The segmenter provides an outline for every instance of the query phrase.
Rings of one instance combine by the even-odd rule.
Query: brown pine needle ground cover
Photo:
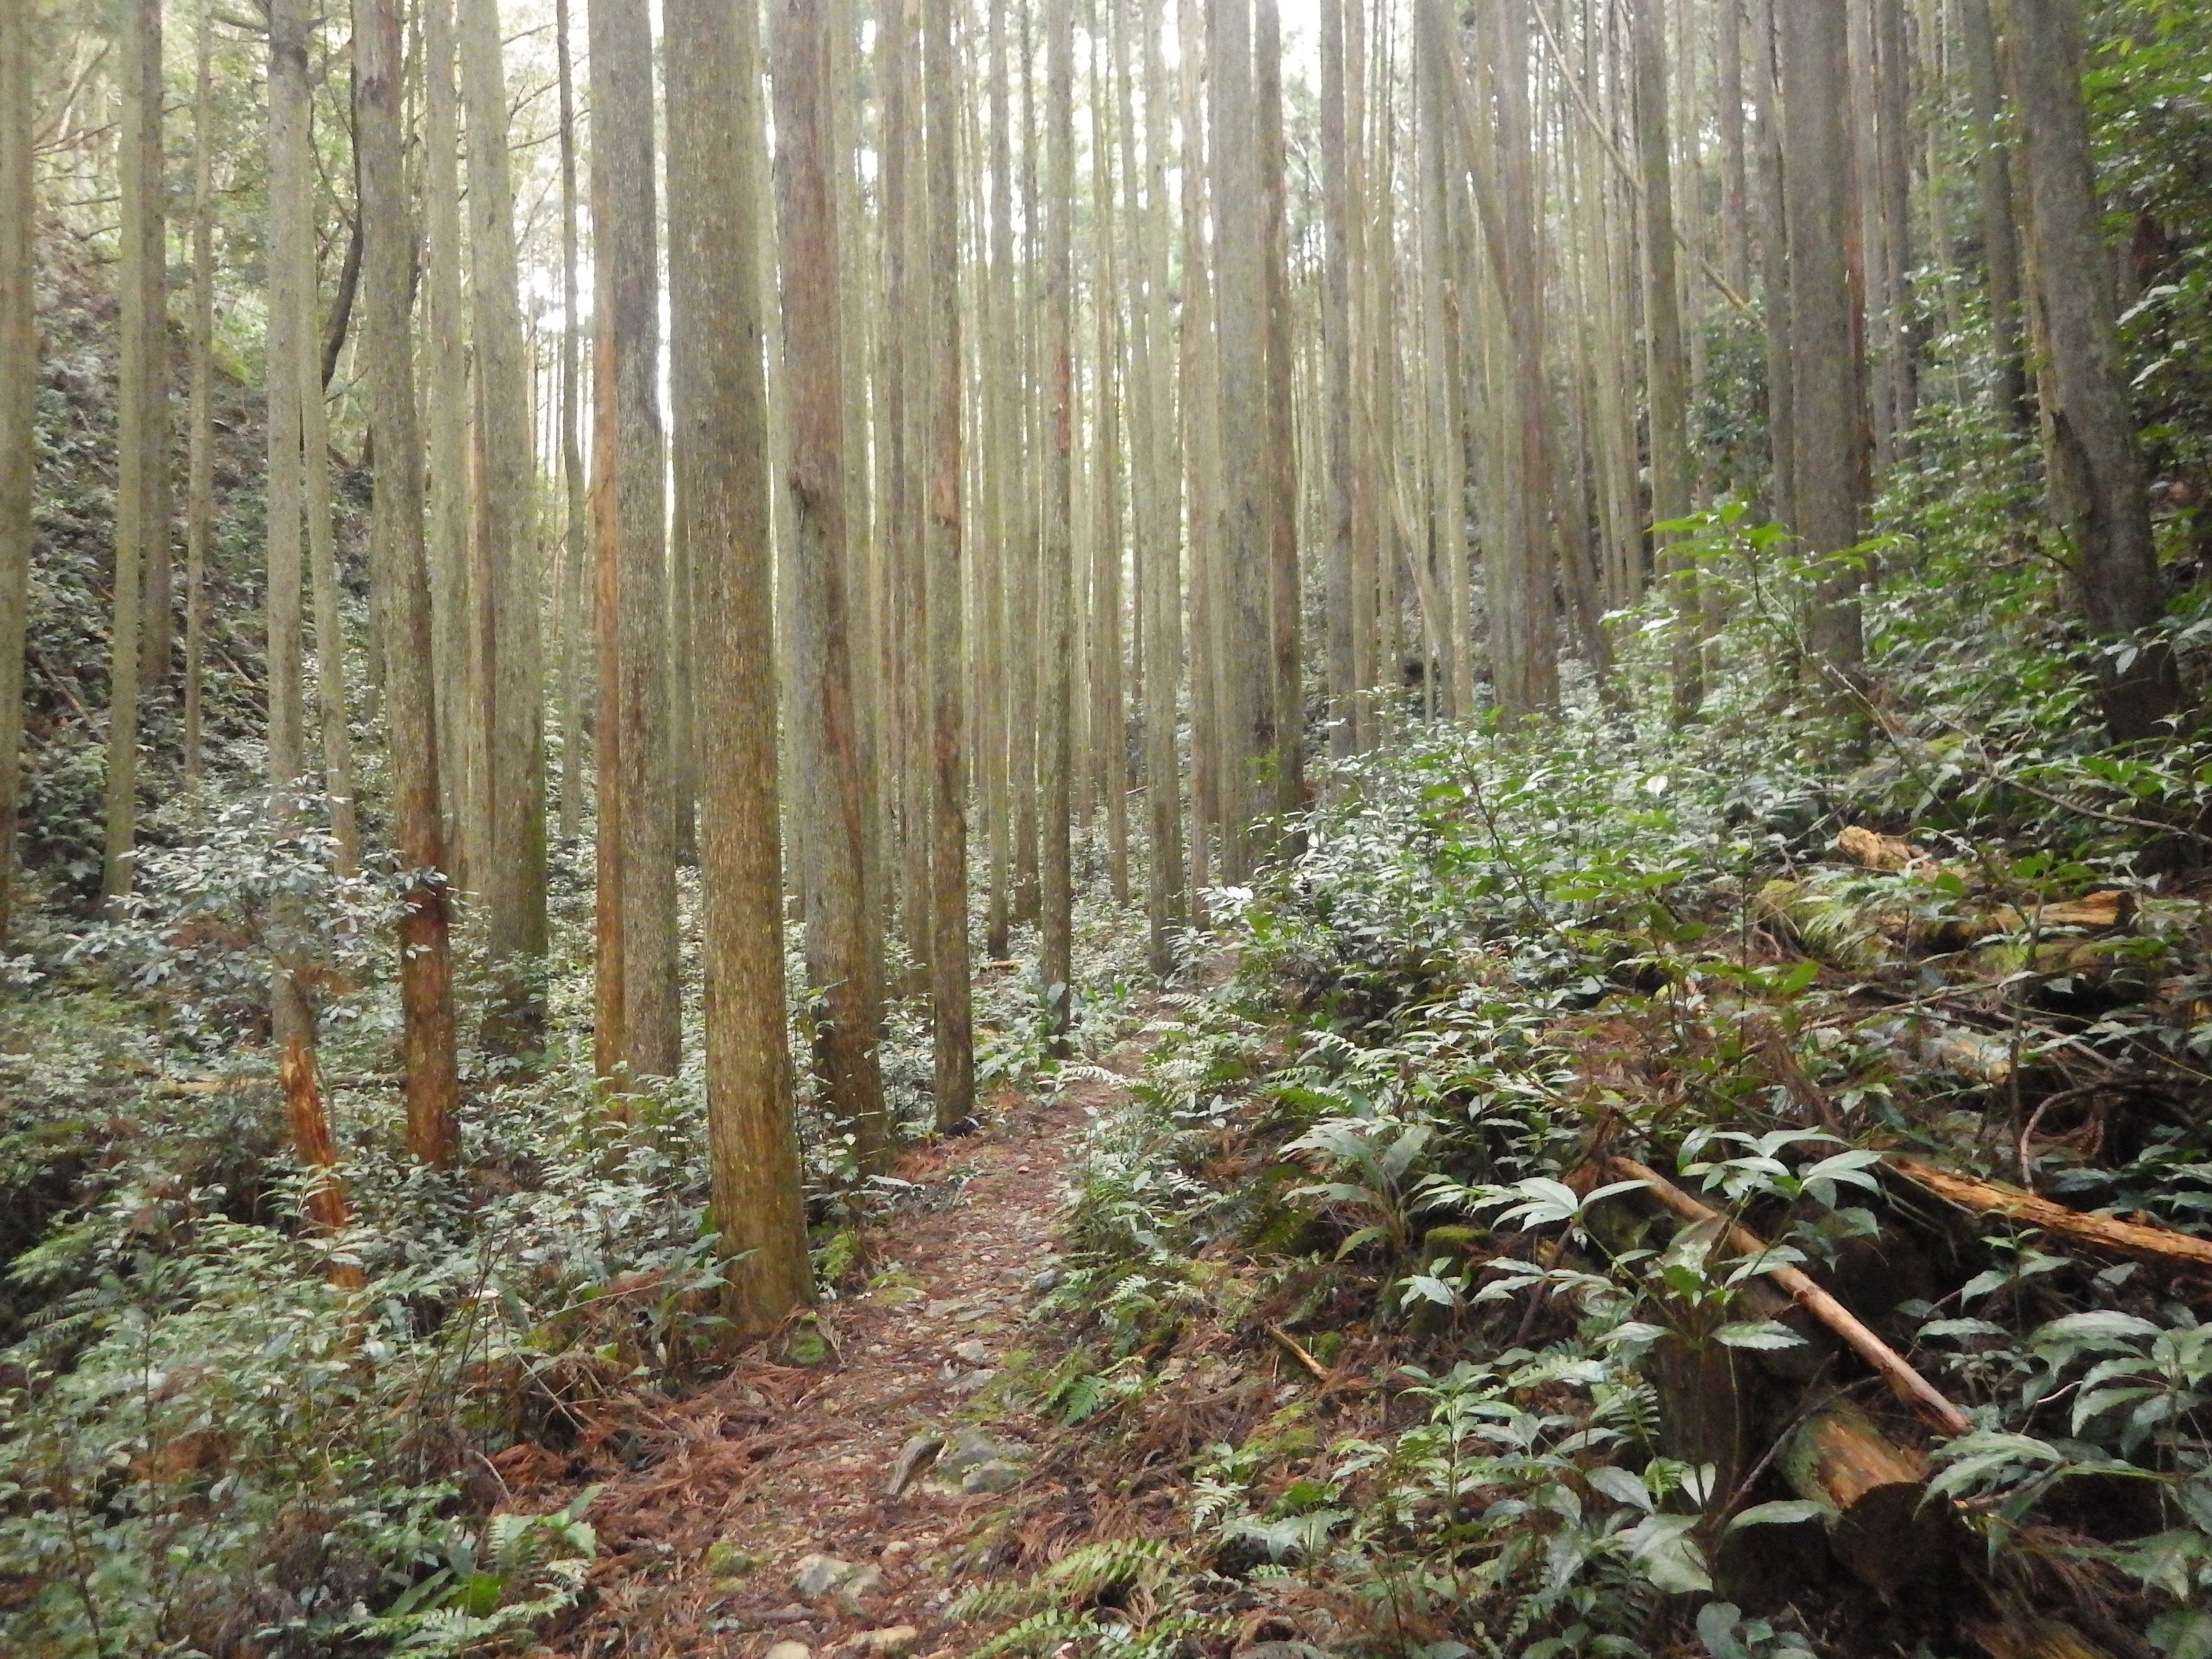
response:
[[[857,1653],[959,1652],[963,1644],[948,1610],[963,1573],[1000,1565],[1056,1537],[1085,1535],[1102,1507],[1100,1490],[1044,1420],[1003,1404],[1003,1363],[1011,1353],[1056,1346],[1054,1333],[1023,1323],[1050,1279],[1070,1139],[1111,1085],[1087,1077],[1055,1100],[1019,1099],[975,1138],[939,1142],[906,1154],[895,1174],[914,1189],[868,1230],[867,1290],[822,1305],[816,1325],[829,1351],[820,1364],[801,1367],[754,1356],[696,1398],[669,1403],[626,1396],[607,1403],[566,1455],[525,1443],[497,1459],[520,1510],[556,1509],[583,1485],[602,1485],[588,1512],[602,1543],[590,1609],[553,1641],[553,1651],[579,1656],[750,1654],[780,1640]],[[997,1452],[973,1492],[939,1475],[938,1464],[961,1462],[961,1435],[988,1435]],[[796,1583],[807,1558],[820,1555],[861,1574],[810,1595]],[[896,1498],[886,1490],[903,1447],[915,1438],[944,1443],[926,1454]],[[1022,1512],[1022,1537],[1007,1528],[1013,1509]]]

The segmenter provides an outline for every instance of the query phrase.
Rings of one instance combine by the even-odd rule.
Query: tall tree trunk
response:
[[[647,1077],[674,1075],[680,1060],[676,884],[668,755],[664,449],[658,392],[659,330],[651,23],[644,0],[591,0],[589,16],[592,139],[591,168],[594,235],[595,489],[599,672],[596,1063],[601,1077],[625,1088]]]
[[[1847,125],[1846,27],[1842,7],[1799,5],[1784,0],[1778,9],[1788,242],[1793,417],[1792,496],[1797,532],[1808,551],[1817,556],[1841,554],[1858,543],[1866,484],[1864,391],[1843,229],[1851,211],[1851,149]],[[1856,568],[1846,564],[1820,578],[1807,644],[1832,697],[1848,697],[1863,663]]]
[[[1350,158],[1346,127],[1345,0],[1321,0],[1321,137],[1324,239],[1322,308],[1324,413],[1327,446],[1325,598],[1328,619],[1328,679],[1332,701],[1331,757],[1345,760],[1356,751],[1359,684],[1355,676],[1354,527],[1352,464]]]
[[[1070,789],[1072,763],[1072,495],[1074,434],[1073,247],[1074,195],[1073,122],[1073,23],[1071,0],[1046,0],[1048,163],[1044,194],[1047,451],[1044,456],[1044,520],[1039,561],[1041,667],[1044,683],[1038,747],[1042,947],[1038,976],[1046,1001],[1045,1021],[1053,1052],[1064,1053],[1073,1002],[1073,874],[1070,854]]]
[[[1223,793],[1218,611],[1221,499],[1215,291],[1206,228],[1211,190],[1205,133],[1205,35],[1201,0],[1178,0],[1177,39],[1181,126],[1181,233],[1182,305],[1178,344],[1188,570],[1192,882],[1200,890],[1212,883],[1212,836],[1222,822]]]
[[[559,691],[562,752],[560,835],[563,843],[573,842],[580,833],[586,736],[581,662],[588,538],[586,493],[580,431],[580,396],[576,155],[568,0],[555,0],[559,112],[562,326],[560,348],[559,440],[562,483],[563,530],[560,552],[561,659]]]
[[[1780,75],[1772,0],[1751,0],[1758,76],[1761,274],[1761,301],[1766,384],[1766,421],[1770,466],[1767,508],[1775,520],[1791,526],[1797,523],[1795,485],[1795,385],[1790,355],[1790,279]]]
[[[405,168],[407,139],[403,114],[402,0],[356,0],[354,19],[361,220],[363,242],[362,362],[367,385],[370,436],[376,460],[369,550],[374,625],[382,638],[392,776],[391,832],[409,879],[398,931],[405,1103],[409,1150],[425,1164],[443,1167],[457,1157],[457,1077],[449,942],[450,918],[438,776],[440,758],[429,587],[423,537],[424,493],[410,313],[416,248]]]
[[[204,672],[206,632],[207,565],[214,529],[213,332],[214,329],[212,0],[202,0],[197,21],[193,132],[192,281],[189,353],[190,423],[187,500],[185,626],[182,722],[182,767],[188,789],[197,788],[203,776]]]
[[[1025,3],[1020,9],[1019,54],[1023,138],[1020,203],[1023,231],[1019,271],[1019,422],[1014,556],[1008,607],[1011,633],[1009,764],[1013,818],[1013,916],[1017,921],[1042,920],[1042,746],[1041,696],[1044,485],[1048,436],[1045,431],[1044,209],[1039,185],[1040,144],[1035,40],[1037,6]]]
[[[328,421],[314,321],[313,301],[317,291],[311,247],[301,247],[310,264],[300,278],[307,303],[307,326],[301,334],[305,349],[297,361],[307,547],[314,618],[317,704],[325,794],[329,795],[338,873],[350,876],[358,869],[361,852],[344,671],[345,645],[341,615],[329,465]]]
[[[1121,405],[1127,389],[1122,362],[1121,292],[1124,277],[1116,256],[1113,161],[1120,128],[1104,67],[1106,45],[1102,12],[1091,29],[1093,297],[1095,355],[1091,583],[1089,611],[1092,630],[1090,751],[1105,817],[1109,890],[1119,904],[1127,902],[1127,720],[1122,669],[1123,639],[1121,588],[1123,555],[1120,500],[1123,446]]]
[[[2094,660],[2108,729],[2120,741],[2148,738],[2179,706],[2181,688],[2170,649],[2160,641],[2124,655],[2109,648],[2114,641],[2155,625],[2163,610],[2144,472],[2116,334],[2111,258],[2100,234],[2096,182],[2081,88],[2081,49],[2075,0],[2012,0],[2006,55],[2023,137],[2029,259],[2044,364],[2039,378],[2051,507],[2072,541],[2069,562],[2077,603],[2096,647]]]
[[[1977,202],[1994,363],[1993,400],[1999,415],[2017,427],[2027,425],[2028,390],[2022,335],[2021,260],[2010,150],[2002,126],[2002,86],[1996,37],[1989,0],[1960,0],[1959,37],[1966,74],[1973,128]]]
[[[1873,0],[1873,42],[1879,75],[1873,101],[1876,120],[1878,210],[1882,229],[1879,300],[1882,315],[1882,400],[1888,415],[1891,459],[1902,453],[1907,443],[1917,403],[1917,380],[1914,350],[1910,272],[1916,267],[1911,245],[1911,156],[1908,127],[1912,88],[1902,0]]]
[[[33,255],[36,206],[33,170],[33,125],[31,15],[28,6],[0,6],[0,947],[7,944],[14,915],[21,752],[27,586],[33,533],[33,471],[36,356]]]
[[[1240,884],[1252,866],[1252,823],[1259,815],[1259,760],[1274,747],[1274,693],[1267,656],[1258,648],[1267,635],[1267,323],[1260,210],[1259,118],[1252,84],[1252,3],[1248,0],[1206,0],[1207,141],[1214,188],[1214,268],[1218,275],[1217,374],[1221,392],[1221,571],[1217,578],[1217,679],[1221,711],[1221,879]]]
[[[1691,512],[1691,467],[1686,427],[1690,385],[1680,307],[1671,172],[1667,78],[1659,0],[1638,0],[1633,27],[1636,73],[1636,126],[1644,209],[1644,292],[1647,348],[1647,403],[1652,493],[1654,526],[1681,520]],[[1703,701],[1698,579],[1693,557],[1679,532],[1655,530],[1652,537],[1662,569],[1667,574],[1674,617],[1672,695],[1675,719],[1692,717]]]
[[[270,14],[268,145],[269,308],[264,375],[267,428],[266,623],[268,689],[268,775],[274,821],[287,829],[295,824],[305,769],[301,592],[304,489],[300,362],[312,346],[309,118],[312,103],[307,58],[312,22],[304,0],[273,0]],[[280,959],[272,982],[272,1034],[278,1045],[313,1043],[312,1013],[293,962]]]
[[[142,621],[151,603],[166,603],[167,519],[167,468],[169,433],[166,366],[165,244],[162,195],[162,16],[159,0],[129,0],[120,16],[122,114],[118,148],[121,204],[115,549],[105,817],[104,895],[112,902],[130,890],[135,853]],[[149,578],[159,573],[165,583],[161,595],[149,594]]]
[[[1123,21],[1135,21],[1141,32],[1145,92],[1145,196],[1142,218],[1133,226],[1139,248],[1137,273],[1144,289],[1138,336],[1139,452],[1147,485],[1147,521],[1141,529],[1146,778],[1150,837],[1147,903],[1151,966],[1163,978],[1174,969],[1172,931],[1187,919],[1177,744],[1182,593],[1178,468],[1176,465],[1167,326],[1168,127],[1166,76],[1160,45],[1162,0],[1133,0]]]
[[[771,40],[782,276],[783,381],[791,453],[785,475],[792,531],[792,668],[798,780],[795,843],[801,857],[810,996],[816,1001],[817,1064],[830,1117],[854,1136],[864,1166],[878,1165],[889,1145],[878,1049],[883,994],[881,914],[869,884],[869,844],[878,833],[873,774],[854,663],[854,601],[848,581],[841,313],[836,294],[818,275],[841,268],[830,178],[829,31],[835,0],[776,0]]]
[[[466,112],[473,317],[479,404],[481,608],[489,611],[483,706],[486,846],[477,883],[487,912],[486,955],[494,981],[483,1036],[493,1052],[516,1053],[536,1046],[543,1033],[543,996],[538,988],[547,942],[541,659],[536,546],[536,491],[507,128],[507,100],[497,0],[460,0],[459,31],[464,107]]]
[[[986,951],[994,959],[1008,956],[1013,902],[1013,787],[1012,753],[1015,723],[1029,721],[1030,711],[1011,696],[1015,658],[1029,650],[1031,642],[1018,634],[1012,615],[1018,556],[1016,533],[1024,517],[1018,451],[1020,403],[1027,390],[1026,378],[1011,367],[1018,362],[1020,280],[1014,262],[1012,160],[1006,30],[1007,0],[988,0],[989,199],[989,268],[985,288],[985,361],[997,370],[984,376],[986,527],[989,539],[988,628],[985,650],[990,728],[981,737],[989,826],[989,884]]]
[[[670,262],[677,488],[685,505],[696,625],[707,1105],[713,1218],[730,1270],[732,1320],[741,1335],[770,1329],[811,1297],[799,1150],[785,1035],[774,599],[759,276],[764,205],[755,199],[762,130],[754,9],[709,0],[667,0]]]
[[[1267,759],[1273,782],[1273,810],[1285,820],[1304,806],[1304,702],[1302,684],[1297,457],[1294,422],[1292,327],[1285,169],[1281,33],[1278,0],[1255,0],[1254,42],[1265,347],[1265,474],[1262,487],[1271,661],[1270,715],[1273,744]]]
[[[967,904],[967,833],[965,811],[962,345],[959,284],[958,62],[955,52],[954,0],[923,0],[925,118],[929,228],[927,258],[928,462],[925,538],[931,777],[930,927],[936,1124],[942,1131],[972,1121],[974,1064]]]
[[[428,434],[428,559],[432,598],[434,669],[441,764],[440,778],[447,846],[457,885],[463,891],[473,890],[478,848],[469,763],[470,601],[468,562],[469,380],[464,289],[459,169],[461,145],[452,0],[424,0],[422,28],[424,88],[423,185],[427,204],[427,341]]]
[[[1749,293],[1750,226],[1744,92],[1742,28],[1744,0],[1717,0],[1717,104],[1722,146],[1723,274],[1735,295]]]

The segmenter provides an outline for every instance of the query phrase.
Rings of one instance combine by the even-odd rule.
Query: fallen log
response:
[[[1856,1576],[1886,1596],[1943,1561],[1951,1516],[1943,1506],[1923,1507],[1927,1474],[1920,1458],[1890,1440],[1858,1406],[1840,1401],[1814,1414],[1796,1431],[1781,1462],[1784,1480],[1798,1496],[1833,1510],[1828,1540],[1837,1559]]]
[[[1892,1154],[1887,1165],[1935,1195],[1977,1213],[2004,1215],[2092,1249],[2179,1266],[2212,1270],[2212,1241],[2165,1227],[2074,1210],[2014,1187],[1959,1175],[1907,1157]]]
[[[1761,1268],[1811,1315],[1832,1330],[1878,1373],[1897,1395],[1948,1435],[1964,1435],[1972,1425],[1964,1412],[1934,1387],[1898,1352],[1801,1270],[1780,1261]],[[1763,1257],[1770,1247],[1746,1227],[1724,1222],[1718,1214],[1649,1167],[1615,1154],[1605,1161],[1617,1177],[1644,1182],[1661,1203],[1693,1223],[1723,1223],[1729,1248],[1744,1255]]]
[[[1990,1659],[2111,1659],[2106,1650],[2090,1641],[2073,1626],[2056,1619],[2036,1619],[2027,1622],[1985,1627],[1972,1632],[1972,1638]]]

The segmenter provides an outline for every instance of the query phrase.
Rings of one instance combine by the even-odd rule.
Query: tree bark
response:
[[[927,258],[928,465],[925,541],[931,769],[930,920],[935,1117],[940,1131],[973,1121],[974,1059],[968,925],[964,677],[962,340],[959,286],[958,64],[955,52],[954,0],[923,0],[925,123],[929,224]]]
[[[696,631],[708,1133],[714,1219],[723,1253],[732,1259],[728,1296],[738,1334],[766,1332],[811,1297],[799,1149],[785,1031],[774,599],[759,276],[764,205],[755,199],[761,136],[758,58],[751,8],[709,0],[666,0],[672,360],[677,388],[676,480],[685,505]]]
[[[188,789],[197,787],[202,779],[207,563],[214,527],[213,328],[214,325],[212,0],[203,0],[197,20],[193,133],[192,278],[188,374],[191,404],[188,463],[185,649],[182,720],[182,768]]]
[[[33,536],[33,471],[37,356],[33,284],[36,201],[33,173],[33,125],[31,13],[27,5],[0,6],[0,946],[6,945],[16,906],[16,857],[21,758],[27,598]]]
[[[561,660],[558,696],[562,738],[560,837],[569,844],[580,835],[587,738],[582,684],[583,599],[588,559],[587,504],[579,419],[582,382],[579,362],[578,228],[574,110],[568,0],[556,0],[556,31],[559,107],[562,328],[560,348],[559,438],[562,477],[563,531],[560,551]]]
[[[471,682],[468,475],[469,388],[460,200],[460,135],[452,0],[425,0],[422,15],[424,92],[423,185],[427,205],[427,343],[428,439],[428,559],[440,741],[441,806],[453,874],[459,890],[472,891],[478,862],[478,829],[471,775],[468,687]]]
[[[1264,506],[1271,670],[1269,721],[1273,743],[1266,757],[1273,784],[1272,809],[1285,821],[1304,806],[1304,702],[1301,663],[1301,580],[1298,521],[1298,452],[1294,425],[1292,326],[1285,191],[1281,32],[1278,0],[1255,0],[1254,30],[1265,362]]]
[[[881,915],[870,881],[869,845],[878,831],[866,731],[854,672],[854,601],[848,578],[841,316],[836,294],[817,278],[841,264],[830,183],[828,39],[832,0],[780,0],[771,15],[778,204],[781,240],[783,379],[791,451],[784,474],[793,543],[789,558],[799,826],[810,995],[815,1003],[816,1062],[830,1118],[854,1135],[864,1167],[878,1164],[889,1146],[878,1056],[883,991]]]
[[[1816,557],[1844,555],[1861,540],[1861,513],[1866,493],[1866,422],[1863,377],[1843,228],[1850,222],[1852,164],[1848,125],[1847,41],[1843,7],[1786,3],[1778,7],[1788,246],[1792,383],[1792,498],[1797,532],[1807,551]],[[1855,562],[1836,557],[1819,582],[1807,641],[1826,696],[1841,706],[1852,696],[1863,661],[1858,593],[1862,578]]]
[[[592,136],[591,169],[594,250],[596,544],[599,604],[599,881],[596,1063],[602,1079],[626,1089],[645,1078],[674,1076],[680,1060],[675,858],[669,772],[664,447],[658,392],[659,344],[652,31],[645,0],[592,0],[589,15]]]
[[[120,15],[122,112],[118,145],[121,204],[115,532],[102,891],[112,903],[131,890],[136,836],[138,723],[144,617],[154,605],[166,603],[167,514],[166,479],[168,442],[162,177],[162,16],[159,0],[130,0]],[[150,580],[159,575],[164,590],[154,594]]]
[[[2155,625],[2164,610],[2144,473],[2116,335],[2111,258],[2100,232],[2096,183],[2081,89],[2081,50],[2075,0],[2012,0],[2006,54],[2023,136],[2030,262],[2043,356],[2040,398],[2052,512],[2072,541],[2069,560],[2078,609],[2092,638],[2093,661],[2108,730],[2121,742],[2149,737],[2179,705],[2180,687],[2171,651],[2162,640],[2130,645],[2124,637]]]
[[[374,624],[384,641],[386,717],[390,735],[392,835],[409,879],[398,932],[405,1103],[409,1150],[423,1163],[442,1168],[456,1159],[458,1084],[449,941],[450,918],[439,783],[440,754],[429,583],[424,547],[422,453],[416,408],[410,308],[416,250],[405,168],[407,138],[403,113],[402,0],[356,0],[355,28],[360,203],[363,234],[362,354],[376,471],[368,548]]]
[[[1352,465],[1350,165],[1346,123],[1344,0],[1322,0],[1320,27],[1322,162],[1324,240],[1322,305],[1326,467],[1324,518],[1327,538],[1324,584],[1328,632],[1328,679],[1332,701],[1329,744],[1332,757],[1343,760],[1356,752],[1359,684],[1355,677],[1354,533]]]
[[[520,307],[507,131],[507,97],[497,0],[459,0],[459,41],[467,144],[475,359],[479,390],[479,607],[489,611],[482,702],[485,850],[477,883],[485,907],[487,962],[493,981],[483,1036],[494,1053],[523,1053],[541,1042],[544,1012],[538,984],[548,940],[539,605],[535,531],[537,507],[526,358]]]
[[[1048,177],[1044,186],[1047,447],[1044,461],[1044,522],[1039,558],[1042,670],[1044,684],[1038,744],[1042,948],[1038,975],[1052,1053],[1065,1053],[1073,1000],[1073,898],[1069,799],[1072,763],[1072,494],[1073,457],[1073,23],[1071,0],[1046,0]]]
[[[2021,256],[2010,149],[2002,127],[2002,94],[1996,36],[1989,0],[1960,0],[1959,34],[1973,125],[1975,185],[1994,371],[1991,390],[1995,409],[2006,421],[2024,430],[2029,418],[2028,387],[2022,336]]]
[[[349,877],[358,870],[361,851],[349,721],[345,685],[345,643],[341,617],[330,476],[328,421],[313,325],[316,285],[310,246],[300,250],[308,263],[300,279],[307,309],[297,370],[307,538],[314,625],[317,707],[325,794],[329,797],[337,872]]]
[[[1690,384],[1679,301],[1666,67],[1663,56],[1660,0],[1638,0],[1633,26],[1636,127],[1643,203],[1644,292],[1654,550],[1668,583],[1674,617],[1672,661],[1673,714],[1678,722],[1693,717],[1703,701],[1698,579],[1693,557],[1682,545],[1681,533],[1655,527],[1686,518],[1691,510],[1691,465],[1686,429]]]
[[[1160,46],[1162,0],[1134,0],[1133,16],[1142,30],[1146,191],[1142,216],[1134,228],[1139,247],[1138,275],[1143,285],[1137,356],[1140,465],[1147,479],[1147,521],[1141,530],[1146,780],[1149,830],[1147,901],[1151,967],[1162,978],[1173,969],[1173,931],[1186,921],[1181,784],[1177,745],[1182,635],[1182,571],[1179,471],[1176,463],[1167,325],[1168,127],[1166,74]]]

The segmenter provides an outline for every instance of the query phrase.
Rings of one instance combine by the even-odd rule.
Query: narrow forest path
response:
[[[962,1651],[948,1607],[968,1554],[1017,1488],[1030,1506],[1042,1495],[1026,1488],[1035,1425],[992,1402],[1001,1358],[1038,1340],[1022,1323],[1057,1269],[1056,1226],[1086,1107],[1105,1101],[1115,1085],[1091,1075],[1054,1097],[1011,1099],[981,1133],[911,1151],[894,1171],[915,1188],[868,1229],[870,1288],[819,1310],[834,1357],[808,1368],[750,1358],[705,1391],[672,1405],[630,1404],[592,1428],[568,1457],[526,1446],[500,1459],[520,1509],[544,1511],[589,1483],[605,1482],[589,1512],[602,1548],[589,1611],[552,1639],[550,1651],[581,1658],[764,1656],[789,1643],[775,1658],[917,1659]],[[902,1449],[937,1441],[901,1490],[890,1491]],[[1141,1061],[1140,1039],[1108,1057],[1107,1068],[1127,1074]]]

